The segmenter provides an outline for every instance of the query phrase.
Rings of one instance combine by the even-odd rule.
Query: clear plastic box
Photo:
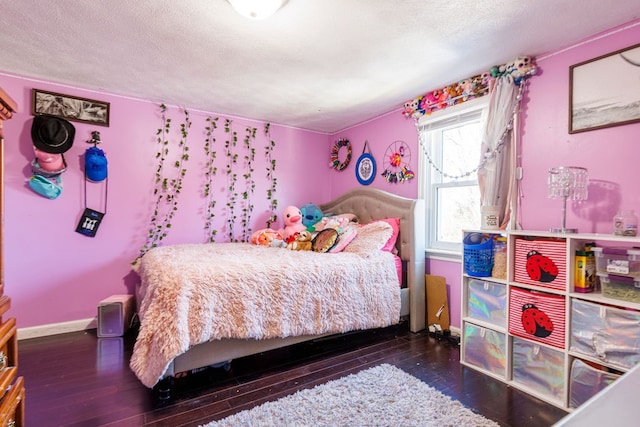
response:
[[[584,355],[608,364],[625,369],[629,369],[640,362],[640,312],[632,310],[626,310],[572,298],[570,351]]]
[[[514,381],[545,395],[550,395],[558,401],[563,401],[564,391],[564,353],[523,339],[513,338],[513,359],[512,376]]]
[[[507,315],[506,311],[507,301],[507,292],[506,285],[473,279],[468,282],[468,304],[467,309],[469,317],[489,322],[495,325],[505,327],[507,322]]]
[[[470,364],[500,376],[504,378],[506,373],[506,361],[507,359],[506,338],[505,334],[468,323],[464,323],[464,351],[465,361]]]
[[[571,366],[570,377],[570,408],[576,408],[603,389],[614,382],[620,375],[615,373],[607,372],[604,368],[598,369],[590,365],[579,359],[574,359]]]
[[[626,248],[617,248],[613,247],[609,248],[593,247],[592,250],[596,257],[596,269],[597,273],[604,273],[631,276],[640,276],[640,249]]]
[[[631,302],[640,303],[640,277],[618,276],[620,275],[597,273],[600,281],[602,294],[606,297]]]

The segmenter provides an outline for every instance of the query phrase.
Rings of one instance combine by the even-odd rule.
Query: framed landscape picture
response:
[[[109,126],[109,114],[110,104],[106,102],[66,95],[58,93],[45,91],[33,88],[32,91],[32,115],[47,114],[57,116],[70,121],[84,122],[102,126]]]
[[[569,100],[569,133],[575,133],[632,123],[640,121],[640,43],[593,59],[576,64],[570,67]]]

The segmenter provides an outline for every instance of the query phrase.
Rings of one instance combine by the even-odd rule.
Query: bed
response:
[[[356,239],[346,247],[354,246],[350,253],[335,254],[291,251],[285,248],[260,247],[246,243],[194,244],[159,248],[151,257],[152,250],[141,259],[140,282],[136,291],[140,327],[130,363],[131,368],[143,384],[151,388],[165,388],[174,374],[223,363],[245,356],[348,331],[378,328],[397,323],[406,317],[411,331],[416,332],[425,328],[425,262],[424,245],[425,225],[423,201],[401,197],[381,190],[357,187],[332,201],[319,205],[322,211],[331,215],[355,214],[360,224],[368,224],[369,229],[382,230],[375,220],[400,217],[395,253],[401,261],[405,287],[400,288],[395,264],[389,273],[389,253],[382,251],[366,252],[367,270],[375,271],[380,279],[363,285],[365,272],[358,267],[340,272],[343,262],[345,270],[354,259],[364,257],[356,248]],[[363,292],[352,304],[350,298],[341,298],[346,307],[333,301],[334,296],[319,296],[303,287],[298,288],[293,284],[277,289],[278,296],[261,294],[266,287],[263,273],[273,266],[274,283],[278,281],[290,265],[307,263],[314,263],[305,269],[308,277],[332,283],[331,294],[345,293],[350,280],[359,283],[358,292]],[[213,273],[200,265],[205,256],[217,259],[226,266],[237,263],[244,275],[239,278],[221,268]],[[272,301],[288,301],[292,304],[307,304],[300,309],[304,322],[298,327],[288,320],[290,309],[268,303]],[[206,280],[221,281],[219,277],[230,278],[226,288],[213,294]],[[257,295],[255,300],[236,290],[238,280],[251,286]],[[254,319],[249,313],[261,313],[269,311],[271,317]],[[261,252],[269,254],[273,262],[265,268]],[[396,288],[389,290],[389,286],[380,282],[391,282],[390,274],[395,275]],[[334,267],[328,269],[322,263],[329,259]],[[156,257],[154,269],[147,264]],[[194,257],[199,261],[184,261]]]

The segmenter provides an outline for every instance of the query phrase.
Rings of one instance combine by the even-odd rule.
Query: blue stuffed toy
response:
[[[315,231],[314,226],[317,223],[322,219],[323,215],[321,209],[316,205],[312,203],[308,203],[300,208],[302,215],[302,224],[310,231]]]

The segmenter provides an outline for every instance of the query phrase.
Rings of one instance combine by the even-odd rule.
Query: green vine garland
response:
[[[167,235],[172,223],[173,218],[178,208],[178,197],[181,191],[186,171],[184,164],[189,158],[187,140],[191,123],[188,110],[184,109],[184,120],[180,127],[181,138],[178,145],[181,152],[180,156],[173,164],[177,173],[172,179],[165,175],[165,165],[169,152],[169,137],[171,129],[171,119],[166,116],[167,107],[163,102],[160,106],[162,125],[156,132],[156,141],[160,147],[156,156],[158,163],[155,175],[155,188],[153,193],[156,198],[146,242],[140,251],[139,256],[143,255],[152,248],[157,247]]]
[[[242,242],[249,242],[252,231],[250,225],[251,218],[254,207],[251,200],[254,193],[256,184],[253,175],[254,170],[253,165],[255,158],[255,150],[252,145],[252,142],[255,138],[257,129],[248,127],[245,130],[244,146],[247,152],[248,153],[244,155],[246,171],[243,175],[245,182],[246,189],[242,195],[244,202],[241,219],[242,223]]]
[[[139,254],[139,258],[152,248],[159,246],[171,228],[173,218],[178,209],[178,200],[187,170],[184,163],[189,160],[189,148],[187,144],[191,123],[188,110],[184,109],[184,120],[180,125],[179,158],[173,162],[174,169],[168,170],[170,146],[169,140],[172,129],[172,119],[167,117],[167,107],[164,103],[160,105],[162,124],[156,133],[156,142],[160,146],[156,155],[157,165],[155,175],[155,186],[153,194],[156,198],[145,243]],[[253,146],[256,136],[257,128],[245,127],[244,146],[244,172],[242,176],[246,189],[239,195],[238,188],[238,155],[236,151],[238,139],[237,132],[233,130],[233,121],[225,118],[224,129],[226,136],[224,151],[226,162],[224,167],[227,177],[227,199],[226,204],[228,241],[233,242],[240,241],[235,233],[235,226],[238,219],[236,213],[241,206],[242,241],[249,241],[252,231],[250,225],[254,209],[253,198],[256,186],[254,176],[255,150]],[[217,203],[214,197],[213,182],[218,173],[215,131],[218,129],[218,118],[207,117],[205,129],[206,133],[204,148],[206,160],[203,192],[206,205],[205,229],[206,239],[211,243],[215,242],[218,231],[212,227]],[[266,122],[264,130],[267,140],[264,151],[266,162],[266,177],[269,185],[266,191],[269,213],[267,224],[268,229],[279,218],[276,214],[278,203],[276,196],[277,180],[275,176],[276,164],[273,154],[276,144],[270,134],[270,124]]]
[[[266,177],[270,184],[269,188],[267,190],[267,200],[269,203],[269,211],[270,215],[266,223],[267,228],[271,228],[272,224],[276,222],[278,218],[276,213],[278,205],[278,202],[275,196],[277,184],[277,180],[275,176],[276,165],[276,161],[273,157],[273,153],[275,146],[275,142],[271,139],[270,130],[270,123],[265,124],[264,132],[267,139],[267,143],[265,147],[265,155],[267,162],[267,173]]]
[[[217,152],[213,149],[216,141],[214,133],[217,128],[218,117],[213,118],[207,117],[206,121],[209,125],[205,127],[206,132],[206,136],[204,149],[207,160],[205,167],[205,176],[204,195],[206,203],[205,234],[209,243],[214,243],[217,234],[217,230],[213,228],[213,219],[215,216],[214,210],[216,205],[216,201],[212,194],[212,186],[214,177],[217,173],[217,168],[214,163],[217,157]]]
[[[237,163],[238,154],[234,153],[234,149],[237,144],[237,132],[233,131],[232,126],[232,120],[225,119],[225,125],[224,129],[227,136],[225,143],[225,153],[227,161],[226,166],[226,170],[228,186],[227,189],[228,191],[226,207],[227,205],[227,221],[228,229],[227,233],[229,242],[237,242],[234,232],[234,226],[237,218],[235,212],[238,195],[236,189],[237,179],[237,173],[234,172],[234,167]]]

